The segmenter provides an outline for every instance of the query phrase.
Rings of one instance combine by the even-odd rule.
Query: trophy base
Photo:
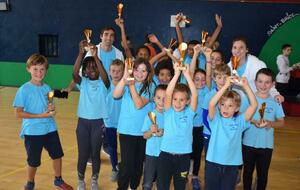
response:
[[[179,70],[183,71],[187,69],[186,68],[185,66],[181,66],[180,65]]]
[[[84,51],[88,51],[86,52],[90,51],[90,47],[89,46],[87,46],[83,48],[86,50]]]
[[[128,81],[134,81],[134,78],[132,77],[125,79]]]

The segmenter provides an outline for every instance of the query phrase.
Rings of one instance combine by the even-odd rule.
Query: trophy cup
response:
[[[186,69],[184,63],[183,63],[184,61],[185,53],[187,49],[187,44],[183,42],[182,43],[181,42],[178,48],[178,49],[180,53],[180,70],[184,70]]]
[[[240,58],[236,56],[232,56],[231,58],[232,70],[232,76],[236,77],[234,78],[234,82],[238,83],[239,81],[240,83],[239,77],[237,71],[237,67],[239,66]]]
[[[48,94],[48,111],[52,112],[53,110],[54,112],[53,105],[54,91],[49,91]]]
[[[156,114],[153,112],[148,112],[148,116],[154,126],[155,124],[157,129],[156,117]],[[155,135],[156,137],[156,133],[152,133],[154,137]]]
[[[133,75],[132,77],[133,71],[134,62],[132,58],[126,58],[125,63],[126,61],[127,66],[127,70],[129,74],[128,78],[127,76],[127,81],[133,81],[134,79]]]
[[[90,44],[91,40],[92,30],[90,29],[85,29],[84,32],[84,34],[88,43],[89,44],[85,47],[84,47],[86,51],[89,51],[90,49],[89,42]]]
[[[264,118],[263,120],[266,105],[265,101],[263,104],[262,102],[260,109],[259,108],[260,120],[260,124],[264,123]]]
[[[120,2],[117,6],[118,19],[119,18],[120,19],[122,15],[124,5],[121,3]]]
[[[190,24],[191,24],[191,19],[189,18],[185,15],[184,16],[183,14],[182,19],[187,25]]]
[[[201,43],[202,47],[204,47],[207,40],[208,34],[208,32],[206,31],[202,31],[202,40],[201,38],[202,45]]]

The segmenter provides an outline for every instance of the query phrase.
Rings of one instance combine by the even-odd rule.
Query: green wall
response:
[[[259,56],[267,65],[270,68],[277,74],[278,70],[277,68],[276,59],[279,54],[281,54],[281,46],[284,44],[291,44],[292,46],[292,52],[289,57],[289,58],[291,65],[295,63],[300,62],[300,15],[298,15],[285,23],[278,28],[271,36],[265,44],[262,49]]]
[[[15,62],[5,62],[1,61],[0,64],[0,86],[14,86],[18,87],[30,80],[30,74],[27,72],[25,63]],[[72,78],[72,73],[73,65],[66,65],[50,64],[49,67],[46,77],[45,76],[44,82],[48,84],[54,89],[61,89],[67,87],[70,82]]]

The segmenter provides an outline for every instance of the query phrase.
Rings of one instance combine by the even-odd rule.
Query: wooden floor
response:
[[[26,155],[22,139],[20,139],[19,134],[21,123],[21,119],[15,119],[12,103],[16,92],[16,88],[6,87],[0,87],[0,150],[1,154],[0,161],[0,190],[21,190],[26,180]],[[269,175],[268,189],[273,190],[293,190],[300,189],[300,117],[286,117],[286,128],[276,130],[275,135],[275,147]],[[63,176],[66,181],[75,187],[77,182],[76,174],[77,154],[77,148],[76,144],[75,131],[77,120],[76,114],[78,97],[78,92],[72,92],[67,100],[56,100],[56,108],[57,112],[56,119],[65,155],[63,159]],[[36,177],[36,190],[47,190],[54,189],[51,161],[48,156],[46,151],[43,151],[42,164],[39,168]],[[101,155],[102,162],[99,181],[101,190],[107,190],[116,189],[116,184],[109,181],[111,168],[109,158],[104,155]],[[87,166],[87,184],[89,190],[89,177],[91,174],[91,168]],[[201,168],[201,179],[203,182],[203,162]],[[242,189],[241,184],[236,189]]]

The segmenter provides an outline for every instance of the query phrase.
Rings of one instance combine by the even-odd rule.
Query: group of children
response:
[[[247,44],[244,38],[233,39],[232,54],[240,58],[240,64],[237,70],[237,75],[231,75],[232,63],[225,64],[225,60],[221,51],[211,49],[213,44],[210,40],[206,47],[194,40],[188,43],[188,50],[182,65],[170,49],[164,48],[153,34],[149,37],[151,41],[161,47],[161,52],[152,56],[148,46],[143,45],[138,50],[131,69],[132,60],[115,59],[120,52],[112,46],[115,32],[112,28],[106,28],[101,33],[101,42],[97,47],[84,40],[79,43],[79,52],[73,70],[73,80],[80,92],[77,115],[78,121],[76,132],[78,148],[78,162],[77,167],[78,179],[77,190],[86,190],[85,175],[86,165],[90,157],[92,162],[91,190],[99,190],[98,179],[101,164],[100,155],[101,145],[103,141],[103,127],[105,127],[105,137],[108,142],[112,169],[111,181],[118,180],[118,190],[137,189],[143,174],[143,189],[151,189],[155,181],[158,190],[169,190],[172,178],[174,189],[184,190],[189,176],[192,176],[193,189],[200,189],[199,172],[202,149],[205,148],[205,190],[235,189],[240,166],[244,166],[243,180],[245,189],[251,189],[253,172],[255,167],[257,172],[257,189],[266,189],[268,170],[271,160],[273,145],[274,128],[284,126],[284,114],[279,103],[283,100],[274,87],[274,77],[272,71],[266,68],[264,63],[248,53]],[[25,137],[25,147],[27,152],[28,178],[24,190],[34,190],[34,179],[37,168],[40,164],[41,152],[45,146],[54,163],[55,177],[54,184],[62,189],[74,189],[64,182],[61,176],[61,159],[63,155],[54,119],[55,112],[52,104],[48,106],[47,95],[51,88],[42,82],[48,68],[47,60],[43,55],[34,54],[27,60],[27,69],[31,76],[31,80],[18,89],[14,103],[17,117],[23,118],[21,137]],[[132,58],[132,52],[128,46],[123,19],[115,19],[121,30],[123,46],[127,57]],[[119,137],[121,161],[118,167],[117,142],[117,132]],[[216,16],[217,28],[214,32],[219,33],[222,26],[221,18]],[[177,14],[176,29],[179,33],[178,24],[182,18]],[[263,117],[260,113],[262,103],[265,105]],[[215,33],[210,39],[216,39]]]

